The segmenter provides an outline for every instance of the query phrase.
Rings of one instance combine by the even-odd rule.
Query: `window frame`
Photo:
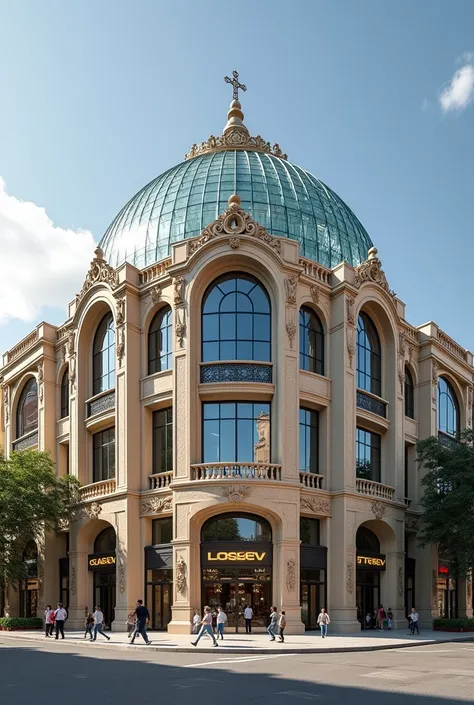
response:
[[[154,315],[152,319],[148,330],[147,361],[147,374],[150,375],[166,371],[172,369],[172,360],[173,350],[172,337],[173,315],[171,307],[167,304],[159,309]]]
[[[160,409],[154,410],[152,416],[152,470],[154,474],[173,471],[173,409],[171,405]],[[163,468],[159,457],[162,453],[157,441],[157,436],[164,430],[164,449],[165,467]],[[159,417],[165,414],[164,423],[159,423]],[[168,435],[171,434],[171,439]]]
[[[457,395],[453,385],[444,375],[439,375],[437,382],[437,432],[455,439],[459,438],[461,420],[460,413],[460,407]],[[452,411],[454,415],[456,427],[453,432],[444,428],[441,428],[440,421],[442,396],[446,396],[450,403]],[[448,426],[449,420],[449,407],[446,405],[446,426]],[[441,382],[446,385],[446,391],[441,391],[440,386]]]
[[[60,397],[60,419],[68,418],[69,414],[69,370],[70,369],[66,368],[61,378]]]
[[[92,482],[95,483],[115,479],[116,475],[115,446],[115,425],[96,432],[92,436]],[[104,472],[104,448],[107,448],[106,468],[107,472]],[[102,442],[100,445],[98,444],[99,438]]]
[[[300,405],[299,410],[299,437],[298,460],[298,465],[300,465],[302,441],[302,427],[304,427],[305,434],[304,439],[305,451],[307,451],[307,429],[309,429],[309,434],[310,438],[309,442],[310,448],[310,461],[312,460],[313,455],[312,451],[314,446],[315,463],[310,462],[310,466],[311,469],[299,467],[299,472],[307,472],[313,474],[319,474],[319,469],[320,465],[319,460],[320,449],[319,444],[319,411]],[[309,423],[301,420],[301,412],[303,412],[310,415]],[[314,424],[310,423],[312,419],[316,422]]]
[[[35,377],[32,377],[27,380],[20,394],[16,412],[16,438],[15,440],[38,430],[39,420],[39,409],[38,384]],[[34,398],[36,399],[36,422],[31,424],[29,427],[25,427],[25,421],[23,417],[24,409],[27,399],[30,394],[34,394]]]
[[[405,367],[405,378],[404,385],[405,407],[405,416],[412,419],[415,419],[415,409],[414,390],[414,386],[413,377],[409,368],[406,364]]]
[[[324,376],[325,372],[325,360],[324,349],[325,341],[324,328],[321,320],[318,314],[310,306],[302,305],[299,311],[299,369]],[[314,338],[314,354],[310,354],[311,347],[310,340],[311,334]],[[306,315],[308,317],[308,321],[303,320]],[[310,324],[314,324],[313,329],[310,328]]]
[[[94,336],[92,354],[92,377],[93,397],[98,394],[115,388],[115,325],[112,312],[108,311],[101,319],[98,325]],[[103,360],[106,355],[107,359],[107,372],[103,374]],[[111,343],[109,333],[113,334],[113,339]],[[107,344],[105,342],[107,337]]]
[[[382,398],[382,352],[379,334],[374,323],[368,314],[361,310],[358,317],[356,335],[356,371],[357,387],[362,390],[373,394]],[[367,340],[368,346],[361,339],[363,334]],[[369,356],[369,365],[367,365],[367,353]],[[363,368],[361,367],[362,359],[364,363]],[[364,357],[360,356],[363,350]]]
[[[382,459],[381,455],[382,445],[382,439],[381,435],[360,426],[356,426],[355,452],[356,468],[356,477],[374,482],[381,483],[382,469]],[[370,448],[370,477],[359,474],[360,471],[358,466],[359,462],[359,446],[363,446],[365,448]],[[368,434],[371,443],[367,443],[365,439],[359,440],[359,433]],[[373,453],[375,456],[375,462],[372,458]]]
[[[239,426],[238,421],[252,420],[255,429],[258,418],[255,414],[254,407],[268,405],[268,411],[270,428],[269,449],[269,463],[271,463],[272,453],[272,417],[271,402],[257,402],[254,400],[227,400],[225,401],[204,401],[201,408],[202,414],[201,456],[203,464],[221,463],[238,464],[253,464],[258,462],[256,461],[238,460],[237,457],[239,453],[238,443],[239,435]],[[206,421],[219,421],[219,460],[205,460],[205,454],[206,450],[205,443]],[[233,420],[234,424],[234,458],[226,457],[222,459],[220,438],[222,437],[221,422]],[[211,405],[215,405],[219,406],[219,415],[217,419],[205,418],[205,407]],[[243,404],[252,405],[252,418],[243,416],[244,417],[238,417],[238,406]],[[233,417],[227,416],[222,416],[222,412],[221,407],[232,404],[235,406],[235,414]]]

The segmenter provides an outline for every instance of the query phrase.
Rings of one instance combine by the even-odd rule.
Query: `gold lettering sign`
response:
[[[385,558],[370,557],[358,555],[357,558],[357,564],[360,565],[376,567],[384,567],[386,562]]]
[[[116,561],[116,556],[106,556],[104,557],[95,557],[89,559],[89,566],[92,567],[102,566],[109,565],[115,565]]]
[[[246,551],[231,552],[221,551],[214,554],[213,556],[212,552],[208,552],[207,556],[208,562],[217,562],[215,561],[223,562],[227,561],[231,562],[236,561],[261,561],[266,557],[266,552]]]

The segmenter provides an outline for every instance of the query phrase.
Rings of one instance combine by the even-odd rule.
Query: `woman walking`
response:
[[[219,646],[213,632],[212,627],[212,615],[211,610],[209,606],[205,606],[204,611],[204,617],[200,623],[201,627],[198,635],[196,641],[191,642],[193,646],[197,646],[198,643],[205,632],[212,638],[215,647]]]
[[[218,609],[216,621],[217,625],[217,638],[223,640],[224,628],[227,621],[227,615],[219,605]]]
[[[86,607],[85,618],[85,629],[84,638],[85,640],[88,636],[92,642],[93,638],[94,617]]]
[[[286,620],[285,611],[283,610],[282,609],[278,623],[279,631],[279,641],[283,643],[284,641],[284,630],[286,626]]]
[[[110,637],[104,633],[103,628],[104,616],[100,606],[98,604],[95,608],[95,611],[93,615],[94,623],[94,633],[92,641],[96,641],[98,632],[99,633],[108,640],[110,640]]]
[[[327,636],[327,628],[330,621],[329,616],[325,610],[325,608],[321,608],[321,611],[318,617],[317,622],[320,627],[321,633],[321,637],[324,638]]]
[[[51,605],[47,605],[45,609],[44,616],[45,633],[45,637],[52,637],[53,633],[54,621],[55,620],[51,618],[54,617],[54,612],[51,607]]]

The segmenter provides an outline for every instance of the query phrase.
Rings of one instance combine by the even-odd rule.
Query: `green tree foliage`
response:
[[[23,552],[29,541],[43,537],[45,532],[55,529],[58,521],[69,518],[71,502],[75,499],[78,484],[76,479],[68,476],[57,479],[53,462],[48,453],[33,451],[23,451],[12,454],[8,459],[0,455],[0,579],[7,584],[14,584],[25,576],[25,567],[23,563]]]
[[[417,447],[420,471],[424,473],[422,480],[423,494],[421,501],[423,510],[418,538],[422,546],[434,543],[440,544],[444,554],[451,560],[451,573],[457,577],[464,579],[474,565],[474,433],[469,429],[464,431],[459,441],[433,437],[418,442]]]

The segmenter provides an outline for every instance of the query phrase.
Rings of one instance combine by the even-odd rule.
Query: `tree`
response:
[[[417,443],[418,462],[425,473],[421,482],[424,491],[421,501],[423,510],[418,537],[421,546],[434,543],[438,543],[451,562],[450,571],[455,577],[465,578],[474,566],[474,437],[473,430],[468,429],[461,434],[459,441],[443,438],[431,437]]]
[[[77,480],[70,476],[57,478],[53,461],[47,452],[27,451],[13,453],[8,460],[0,454],[0,582],[7,584],[14,584],[25,577],[25,566],[23,562],[23,551],[31,540],[40,538],[47,532],[55,529],[59,520],[69,519],[71,503],[76,496]]]

